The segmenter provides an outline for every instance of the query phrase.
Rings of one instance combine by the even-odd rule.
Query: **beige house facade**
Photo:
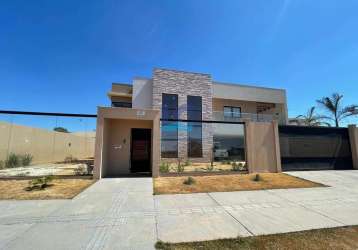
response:
[[[152,78],[134,77],[132,84],[113,83],[108,95],[111,102],[111,107],[98,107],[97,122],[94,177],[98,178],[113,177],[135,173],[149,173],[155,177],[159,175],[159,166],[161,162],[185,161],[198,162],[208,162],[218,159],[232,159],[245,162],[249,165],[255,166],[270,171],[280,171],[279,150],[271,141],[278,140],[277,125],[284,125],[288,122],[286,92],[282,89],[267,88],[231,83],[224,83],[213,80],[210,74],[197,73],[157,68],[153,70]],[[268,159],[264,162],[259,162],[255,152],[259,152]],[[262,138],[273,138],[269,142]],[[254,132],[258,130],[262,131],[258,134]]]

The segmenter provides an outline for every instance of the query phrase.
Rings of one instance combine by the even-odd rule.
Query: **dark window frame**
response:
[[[128,108],[132,108],[132,103],[130,102],[115,101],[113,102],[112,103],[112,107],[119,107]]]
[[[224,106],[223,109],[224,117],[231,118],[241,118],[242,116],[242,111],[241,107],[235,106]],[[225,112],[225,108],[229,108],[230,110],[230,112]],[[234,112],[234,109],[238,109],[240,111],[238,112]],[[230,115],[227,115],[228,114]]]
[[[188,145],[187,150],[187,154],[189,158],[199,158],[203,157],[203,139],[202,124],[200,123],[194,123],[188,122],[187,125],[187,141]],[[196,120],[201,121],[202,119],[202,97],[200,96],[194,96],[188,95],[187,98],[187,119],[190,120]],[[196,136],[191,136],[191,133],[198,133],[198,130],[200,130],[200,135],[196,134],[194,135]],[[194,104],[199,104],[196,106],[192,104]]]
[[[178,158],[178,122],[174,122],[162,121],[161,128],[161,157],[164,158]],[[162,119],[178,119],[178,95],[176,94],[172,94],[162,93]],[[173,144],[171,143],[175,144],[176,151],[168,151],[163,150],[163,147],[165,147],[165,144]],[[169,103],[164,103],[168,100],[170,100],[170,97],[175,97],[176,100],[172,103],[168,102]],[[174,126],[174,129],[169,127]],[[168,128],[168,131],[166,131],[166,128]],[[163,135],[166,134],[166,136]]]

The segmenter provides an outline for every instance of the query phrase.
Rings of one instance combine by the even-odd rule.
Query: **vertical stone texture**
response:
[[[179,119],[187,120],[187,96],[189,95],[202,97],[202,120],[212,120],[212,80],[210,75],[206,74],[185,72],[181,71],[162,69],[155,69],[153,75],[153,109],[162,110],[162,93],[171,94],[178,94],[178,105]],[[211,158],[213,142],[213,136],[211,126],[212,125],[203,123],[202,138],[203,136],[203,157],[201,158],[189,159],[192,161],[202,161],[209,162]],[[184,160],[187,159],[187,143],[188,139],[187,134],[186,125],[180,124],[178,134],[179,139],[178,146],[178,154],[180,158]]]

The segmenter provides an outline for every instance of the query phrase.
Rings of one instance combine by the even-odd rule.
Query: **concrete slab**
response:
[[[250,236],[251,234],[238,222],[226,213],[213,213],[209,216],[205,214],[192,213],[194,214],[182,214],[174,216],[172,215],[160,215],[157,217],[158,229],[158,239],[165,242],[183,242],[198,241],[241,236]]]
[[[4,225],[0,225],[0,249],[5,249],[5,246],[11,242],[11,241],[16,240],[16,238],[17,236],[22,234],[26,231],[32,226],[35,224],[28,224],[22,223],[20,224]]]
[[[70,201],[66,200],[24,200],[20,201],[8,200],[0,201],[0,221],[11,219],[17,219],[33,217],[44,217],[58,209],[62,207]]]
[[[155,203],[156,209],[161,210],[176,209],[180,208],[201,207],[205,207],[216,206],[218,205],[208,194],[204,193],[198,193],[194,194],[187,194],[165,195],[158,195],[154,196]]]
[[[231,214],[255,235],[272,234],[305,230],[342,226],[344,225],[331,219],[299,206],[291,206],[289,207],[263,208],[256,208],[236,210],[230,211]]]
[[[51,249],[55,250],[59,249],[84,249],[88,243],[94,236],[95,231],[95,227],[90,227],[87,223],[79,222],[59,222],[55,223],[40,223],[34,226],[19,237],[15,240],[10,242],[5,248],[8,249],[14,249],[18,250],[25,249],[33,250],[42,249]]]

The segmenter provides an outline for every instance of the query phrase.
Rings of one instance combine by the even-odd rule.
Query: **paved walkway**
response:
[[[173,242],[207,240],[221,238],[277,233],[358,224],[358,171],[321,171],[317,172],[291,172],[290,174],[332,186],[327,188],[318,188],[237,192],[152,196],[152,182],[150,178],[137,178],[103,179],[98,182],[72,200],[38,201],[0,201],[0,249],[153,249],[154,243],[158,240]]]

